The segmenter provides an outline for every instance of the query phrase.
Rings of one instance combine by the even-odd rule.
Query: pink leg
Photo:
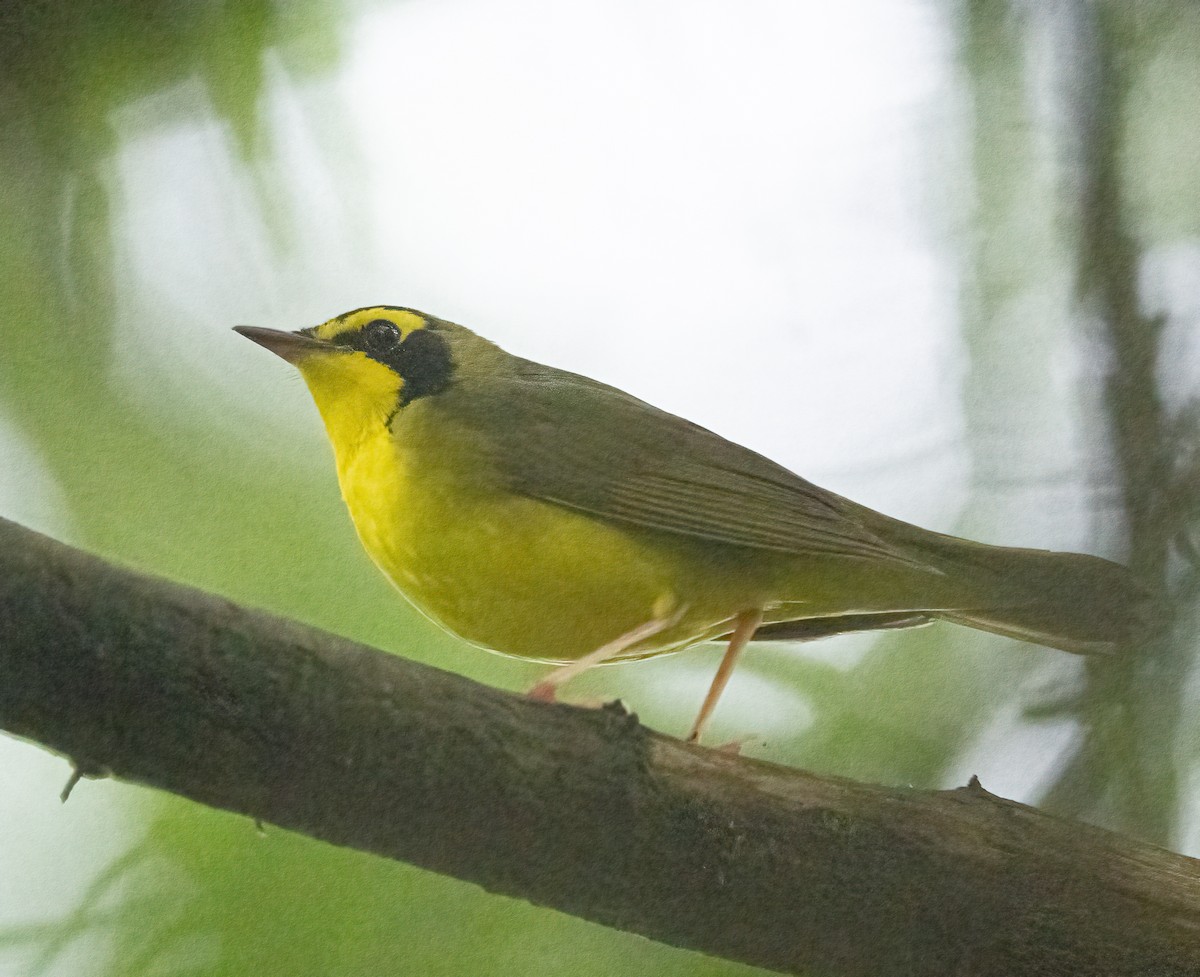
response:
[[[761,609],[743,612],[736,618],[737,623],[723,657],[697,717],[687,738],[688,743],[698,741],[714,709],[731,676],[740,655],[762,622],[763,614]]]
[[[657,618],[642,624],[592,652],[572,662],[557,668],[536,684],[527,692],[527,697],[536,701],[555,702],[558,687],[590,668],[613,658],[637,643],[660,632],[675,623],[681,614],[677,613],[667,618]]]

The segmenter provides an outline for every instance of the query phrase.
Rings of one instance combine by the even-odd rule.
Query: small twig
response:
[[[83,774],[79,767],[73,764],[71,773],[60,793],[60,802],[65,804],[68,800],[75,787],[83,778]]]

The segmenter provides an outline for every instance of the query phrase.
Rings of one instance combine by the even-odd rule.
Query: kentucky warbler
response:
[[[426,615],[469,642],[514,656],[569,664],[533,690],[546,699],[563,679],[601,660],[645,657],[724,637],[730,644],[689,738],[697,739],[748,640],[807,639],[852,631],[917,626],[938,618],[1076,653],[1105,653],[1133,640],[1142,625],[1142,593],[1125,568],[1094,556],[992,546],[927,531],[888,517],[818,487],[754,452],[598,381],[514,356],[463,327],[405,307],[360,308],[298,333],[237,326],[239,332],[298,367],[315,401],[334,449],[341,490],[364,548],[386,576]]]

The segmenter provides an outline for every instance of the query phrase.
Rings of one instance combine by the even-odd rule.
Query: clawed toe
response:
[[[754,734],[749,734],[710,748],[714,751],[733,756],[739,756],[744,748],[749,744],[761,741],[760,737]],[[698,737],[694,732],[687,737],[686,742],[691,743],[699,743]]]
[[[540,681],[530,688],[526,694],[526,698],[532,701],[541,702],[552,703],[557,701],[557,688],[556,684],[548,681]]]
[[[557,696],[557,684],[547,681],[540,681],[527,691],[526,698],[532,701],[549,703],[562,702]],[[570,704],[581,708],[598,709],[605,708],[615,700],[612,696],[598,695],[600,696],[590,696],[581,700],[571,702]]]

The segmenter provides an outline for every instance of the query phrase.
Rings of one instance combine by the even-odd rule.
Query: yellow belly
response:
[[[678,620],[668,629],[628,651],[636,657],[679,648],[716,634],[736,613],[767,601],[766,587],[745,567],[723,569],[703,566],[706,554],[694,544],[672,542],[647,533],[630,532],[563,508],[495,489],[466,446],[440,430],[435,439],[415,415],[396,439],[384,433],[337,460],[343,494],[363,545],[377,565],[413,604],[442,626],[472,643],[510,655],[549,661],[568,661],[582,656],[651,619],[678,614]]]

